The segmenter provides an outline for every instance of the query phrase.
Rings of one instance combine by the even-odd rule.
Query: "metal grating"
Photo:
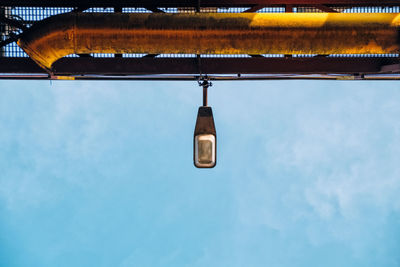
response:
[[[285,12],[285,8],[283,7],[265,7],[267,8],[263,8],[257,11],[257,13],[283,13]]]
[[[20,21],[27,27],[29,27],[36,22],[55,15],[70,12],[75,9],[67,7],[50,8],[34,7],[0,7],[0,16]],[[334,10],[338,12],[351,13],[400,13],[400,6],[382,7],[377,7],[335,7]],[[14,42],[0,48],[0,57],[28,57]],[[3,41],[22,32],[20,29],[0,23],[0,41]],[[199,12],[234,13],[244,12],[249,9],[244,7],[230,8],[202,7]],[[196,8],[186,7],[179,7],[177,8],[161,8],[152,11],[159,11],[169,13],[191,13],[196,12]],[[399,57],[399,54],[377,54],[373,55],[367,54],[355,54],[350,55],[326,55],[329,57]],[[281,13],[285,12],[285,7],[266,7],[255,12],[260,13]],[[151,10],[144,8],[122,8],[122,12],[129,13],[151,13]],[[324,12],[315,7],[294,7],[292,12]],[[94,8],[85,9],[83,12],[101,12],[103,13],[114,12],[114,8]],[[187,55],[183,54],[162,54],[155,57],[196,57],[192,54]],[[202,57],[251,57],[248,55],[201,55]],[[114,57],[114,54],[90,54],[94,57]],[[146,54],[124,54],[123,57],[142,57]],[[285,57],[285,55],[268,54],[263,57]],[[293,57],[312,57],[317,55],[293,55]],[[76,57],[79,55],[70,55],[67,57]]]

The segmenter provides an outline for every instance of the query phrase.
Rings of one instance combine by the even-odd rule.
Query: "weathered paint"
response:
[[[375,54],[400,53],[399,36],[400,14],[308,13],[259,13],[255,14],[245,13],[156,14],[92,13],[69,13],[51,17],[38,23],[25,32],[18,41],[18,45],[43,68],[50,70],[56,60],[70,54],[103,53],[193,54]]]

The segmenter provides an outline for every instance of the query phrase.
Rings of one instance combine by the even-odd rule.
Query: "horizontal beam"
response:
[[[167,14],[87,13],[70,13],[47,18],[24,33],[18,41],[18,45],[36,62],[45,69],[51,70],[54,62],[59,59],[71,54],[110,53],[116,54],[129,53],[162,54],[301,54],[389,54],[398,53],[400,46],[398,37],[400,24],[397,14],[332,14],[328,16],[322,13],[279,13],[248,14],[240,13]]]
[[[400,63],[400,60],[386,60],[382,58],[360,58],[356,59],[346,58],[257,58],[200,58],[201,72],[209,74],[232,74],[236,73],[247,74],[276,74],[280,73],[301,74],[340,73],[379,73],[382,65],[386,65]],[[144,74],[190,74],[199,73],[198,60],[194,58],[129,58],[117,59],[97,58],[94,60],[79,60],[79,62],[71,58],[64,58],[55,63],[55,67],[56,73],[63,74],[68,74],[73,72],[81,74],[92,74],[99,73],[115,75]]]
[[[277,74],[275,75],[208,75],[208,78],[213,81],[234,81],[247,80],[247,81],[264,80],[337,80],[347,81],[354,80],[358,81],[362,80],[369,81],[373,80],[376,81],[380,80],[381,81],[400,80],[400,74],[378,75],[300,75],[291,75]],[[150,75],[112,76],[98,76],[94,75],[80,76],[53,76],[41,74],[34,75],[20,74],[12,74],[8,75],[0,75],[0,80],[65,80],[69,81],[78,80],[103,80],[134,81],[198,81],[201,77],[198,75]]]
[[[400,59],[396,58],[369,57],[363,58],[346,58],[324,57],[300,58],[293,57],[287,58],[266,58],[262,57],[242,58],[200,58],[200,62],[195,58],[91,58],[83,57],[81,58],[62,58],[54,63],[54,75],[113,75],[117,76],[132,75],[180,74],[196,74],[200,73],[207,74],[333,74],[370,74],[381,73],[382,67],[387,65],[400,64]],[[6,74],[13,73],[40,74],[46,72],[35,64],[30,58],[9,58],[5,57],[0,59],[0,73]]]
[[[99,0],[95,1],[83,0],[66,0],[62,1],[48,0],[35,1],[31,0],[0,0],[0,6],[17,6],[40,7],[77,7],[84,6],[107,7],[142,7],[146,6],[161,7],[195,7],[199,4],[197,0],[163,0],[159,1],[153,0],[139,0],[135,1],[129,0]],[[232,7],[237,6],[250,7],[256,5],[270,6],[299,5],[313,5],[317,4],[335,6],[400,6],[399,0],[382,0],[378,1],[374,0],[232,0],[228,1],[224,0],[201,0],[201,6],[208,7]]]
[[[0,57],[0,73],[30,73],[28,74],[35,73],[46,73],[43,69],[38,66],[34,61],[29,58],[25,57]]]

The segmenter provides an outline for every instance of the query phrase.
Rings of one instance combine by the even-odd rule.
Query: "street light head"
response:
[[[199,168],[211,168],[215,167],[216,163],[216,133],[212,111],[211,107],[203,106],[199,108],[196,124],[194,135],[194,165]]]
[[[195,149],[194,147],[195,151],[194,150],[195,155],[194,157],[195,161],[194,163],[196,167],[203,168],[211,168],[215,166],[216,162],[216,140],[214,135],[210,134],[201,134],[196,136],[195,137],[195,144],[194,142]]]

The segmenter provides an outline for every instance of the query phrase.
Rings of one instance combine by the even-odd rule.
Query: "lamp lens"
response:
[[[208,140],[203,140],[199,141],[199,162],[202,163],[211,163],[212,161],[212,142]]]
[[[205,134],[201,135],[197,135],[195,138],[195,162],[196,166],[201,167],[213,167],[215,164],[215,136],[210,134]]]

